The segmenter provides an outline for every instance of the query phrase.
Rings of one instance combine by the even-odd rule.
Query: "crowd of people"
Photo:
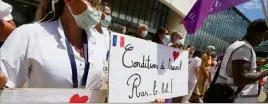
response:
[[[12,20],[10,5],[3,2],[0,5],[6,5],[10,12],[6,15],[1,14],[0,28],[0,41],[2,42],[0,52],[0,88],[22,88],[28,80],[28,88],[76,88],[101,89],[103,82],[102,74],[106,72],[103,70],[108,68],[109,50],[110,31],[109,27],[111,22],[111,8],[109,4],[98,0],[41,0],[36,15],[36,23],[26,24],[16,28],[15,24]],[[159,28],[153,36],[152,42],[179,49],[185,50],[189,52],[188,83],[188,95],[171,99],[156,98],[156,102],[160,103],[169,102],[179,103],[196,102],[201,102],[213,79],[218,83],[227,83],[235,92],[238,87],[244,86],[242,90],[234,102],[257,103],[257,98],[261,89],[268,94],[268,77],[264,77],[268,75],[268,61],[266,60],[257,63],[256,56],[253,48],[268,38],[267,27],[264,19],[258,19],[250,24],[247,29],[247,33],[243,39],[235,42],[227,49],[224,55],[216,53],[216,47],[210,45],[204,53],[199,50],[195,50],[191,45],[185,46],[180,42],[184,38],[184,34],[176,30],[170,31],[165,28]],[[134,36],[141,39],[145,39],[148,35],[148,27],[144,24],[140,24]],[[123,25],[118,32],[124,34],[128,34],[127,28]],[[220,69],[219,75],[214,74]],[[256,83],[260,80],[263,80],[262,83]]]

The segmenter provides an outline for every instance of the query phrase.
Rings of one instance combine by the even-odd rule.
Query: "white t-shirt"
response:
[[[201,63],[201,59],[197,57],[193,58],[191,58],[189,62],[189,73],[188,80],[191,82],[196,83],[197,82],[196,69],[200,67]]]
[[[254,51],[253,50],[253,46],[252,48],[251,44],[246,41],[238,41],[234,43],[227,49],[227,50],[222,62],[220,73],[218,78],[217,79],[217,83],[220,82],[226,83],[235,91],[237,90],[237,86],[234,86],[232,69],[233,70],[237,70],[232,68],[232,61],[235,60],[243,60],[251,62],[251,68],[249,72],[250,73],[255,73],[256,71],[256,55]],[[250,84],[246,85],[243,89],[238,95],[239,95],[235,100],[236,103],[257,103],[258,101],[258,83],[257,82]]]
[[[45,22],[23,25],[16,29],[8,38],[5,43],[0,50],[0,68],[3,73],[8,77],[8,81],[6,85],[11,88],[22,88],[26,81],[28,80],[28,88],[73,88],[72,74],[72,70],[67,50],[66,41],[65,42],[66,37],[60,20],[50,22]],[[102,76],[104,64],[103,63],[107,51],[105,45],[106,47],[105,39],[103,36],[87,32],[88,40],[88,62],[90,62],[90,66],[88,74],[86,86],[81,85],[83,74],[84,74],[85,66],[84,58],[81,57],[79,53],[74,50],[73,49],[77,70],[78,88],[96,89],[100,89],[102,86]]]

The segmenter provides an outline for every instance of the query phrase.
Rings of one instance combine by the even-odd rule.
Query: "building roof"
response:
[[[245,20],[249,23],[251,23],[251,20],[250,20],[239,10],[235,7],[231,8]]]

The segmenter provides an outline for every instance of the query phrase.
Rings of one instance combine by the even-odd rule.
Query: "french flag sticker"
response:
[[[124,48],[125,44],[125,37],[121,36],[120,39],[120,47],[123,48]]]
[[[117,35],[113,35],[113,40],[112,44],[114,47],[118,46],[118,42],[119,40],[119,46],[120,48],[124,48],[125,44],[125,37],[121,36],[120,37]],[[120,39],[118,39],[118,38],[119,38]]]
[[[116,47],[117,45],[117,35],[113,35],[113,46]]]

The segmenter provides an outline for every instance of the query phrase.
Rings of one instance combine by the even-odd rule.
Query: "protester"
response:
[[[148,34],[148,26],[144,24],[140,24],[136,33],[136,37],[141,39],[145,39],[145,38]]]
[[[101,22],[100,22],[103,28],[104,26],[107,30],[108,28],[108,27],[110,24],[112,19],[111,14],[111,9],[109,8],[111,8],[109,4],[105,2],[103,3],[102,3],[101,7],[102,13]]]
[[[97,25],[101,18],[101,13],[92,8],[98,7],[99,3],[95,1],[90,2],[83,0],[60,0],[54,4],[51,4],[54,2],[49,2],[44,14],[49,14],[43,18],[43,22],[24,25],[15,30],[4,44],[0,52],[0,63],[1,71],[3,71],[8,78],[7,87],[14,88],[22,88],[28,78],[28,88],[79,88],[96,89],[100,89],[101,85],[101,75],[104,65],[103,61],[106,57],[106,50],[104,38],[89,33],[89,28]],[[52,10],[52,6],[55,6],[55,10]]]
[[[111,12],[110,8],[111,8],[109,4],[105,2],[101,4],[101,9],[102,13],[101,20],[96,26],[95,28],[91,28],[90,31],[90,33],[95,35],[104,36],[106,44],[105,48],[106,46],[106,49],[108,55],[109,47],[110,36],[108,28],[109,24],[110,26],[111,20]],[[108,61],[108,57],[107,57],[105,61],[105,62]]]
[[[199,74],[198,79],[197,85],[196,88],[197,86],[199,90],[198,91],[196,90],[193,92],[200,97],[198,98],[202,98],[205,93],[206,89],[207,90],[209,82],[210,82],[210,70],[209,70],[211,65],[212,59],[211,55],[210,55],[212,50],[213,52],[215,49],[215,47],[213,46],[208,46],[207,51],[203,54],[201,58],[202,60],[202,61]]]
[[[265,71],[265,67],[263,67],[265,63],[265,59],[263,58],[259,58],[261,59],[257,59],[256,64],[257,66],[256,71],[259,72],[263,70],[261,69],[264,68],[263,71],[264,69]],[[258,86],[258,95],[260,95],[261,89],[262,91],[263,83],[263,79],[262,77],[259,81]]]
[[[183,39],[184,35],[183,37],[183,34],[174,30],[174,31],[171,32],[171,42],[167,45],[174,48],[184,49],[183,48],[183,46],[180,40]]]
[[[0,12],[0,47],[2,46],[4,42],[15,28],[16,28],[14,21],[13,23],[13,18],[11,14],[12,10],[12,6],[2,1],[0,1],[1,5]]]
[[[125,34],[127,34],[127,30],[125,26],[121,26],[120,29],[120,33]]]
[[[268,75],[268,70],[266,69],[262,71],[258,72],[256,72],[256,55],[253,49],[253,47],[254,47],[258,46],[261,42],[268,39],[267,29],[266,23],[264,19],[258,19],[249,24],[246,35],[244,36],[243,40],[239,41],[237,41],[231,45],[229,47],[226,51],[226,52],[221,65],[221,70],[218,78],[217,79],[216,83],[226,83],[232,88],[234,92],[236,92],[238,88],[243,90],[239,92],[239,93],[235,100],[236,103],[258,103],[258,85],[257,81],[264,77]]]
[[[159,29],[158,29],[154,36],[153,35],[152,41],[159,44],[167,45],[169,43],[166,41],[169,41],[169,39],[164,37],[168,37],[166,34],[166,29],[165,28],[161,28]]]
[[[155,42],[155,43],[164,45],[163,43],[164,39],[163,41],[164,37],[163,39],[164,36],[162,36],[166,34],[166,29],[165,28],[161,28],[159,29],[158,29],[156,33],[153,37],[153,42]],[[164,102],[168,103],[172,103],[172,99],[166,99],[164,100],[165,99],[159,98],[155,101],[159,101],[158,102],[160,101],[160,103],[163,102],[163,99],[164,101]]]
[[[189,53],[189,59],[193,56],[194,50],[193,46],[189,45],[186,47],[186,49]]]
[[[1,5],[0,12],[0,48],[1,48],[5,41],[11,33],[16,27],[14,21],[13,23],[13,18],[11,14],[12,10],[12,6],[2,1],[0,1]],[[3,73],[0,68],[0,79],[3,79],[1,80],[0,81],[0,89],[5,87],[5,82],[6,84],[8,80],[4,73]]]
[[[195,51],[192,58],[190,60],[188,71],[188,95],[187,95],[182,98],[182,102],[180,103],[187,103],[189,100],[195,88],[195,84],[196,86],[199,70],[199,68],[201,64],[201,59],[200,59],[202,54],[201,51]]]
[[[210,78],[211,81],[213,79],[215,74],[217,70],[217,64],[218,66],[217,61],[217,57],[215,52],[213,51],[212,50],[211,55],[212,59],[211,62],[212,60],[210,68],[210,74],[211,72],[210,76],[211,80]]]
[[[262,82],[263,86],[263,92],[265,92],[266,96],[266,98],[264,102],[264,103],[268,103],[268,77],[267,76],[263,78],[263,84]],[[267,70],[268,68],[268,60],[265,60],[261,67],[261,71]],[[261,89],[260,87],[259,89]]]

